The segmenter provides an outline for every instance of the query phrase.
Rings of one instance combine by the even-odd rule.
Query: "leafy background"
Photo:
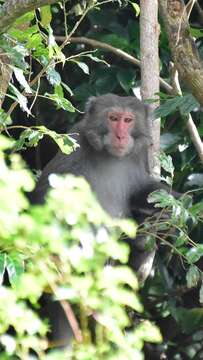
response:
[[[103,233],[103,237],[109,245],[98,247],[99,235],[104,223],[113,226],[98,207],[85,185],[75,181],[67,180],[54,179],[53,191],[44,207],[32,207],[23,195],[24,190],[29,191],[34,185],[33,179],[24,168],[29,167],[36,175],[52,157],[60,146],[67,154],[75,144],[66,133],[80,117],[89,96],[113,92],[122,96],[136,94],[140,86],[140,68],[105,49],[96,49],[81,43],[72,43],[61,49],[61,40],[55,41],[53,36],[66,36],[63,12],[67,13],[68,32],[85,12],[86,6],[92,5],[87,1],[80,2],[70,1],[65,6],[55,5],[26,15],[18,21],[0,41],[0,46],[10,57],[14,72],[6,100],[0,114],[0,125],[16,140],[14,146],[2,138],[2,150],[5,154],[1,159],[2,175],[0,197],[2,206],[0,219],[1,239],[0,268],[2,281],[7,277],[12,287],[2,286],[0,309],[0,340],[3,352],[0,358],[31,358],[30,348],[38,358],[64,359],[68,357],[75,359],[105,358],[112,359],[142,359],[143,353],[146,359],[202,359],[203,321],[202,258],[203,254],[202,231],[203,204],[202,199],[203,177],[202,167],[186,128],[186,115],[191,112],[199,133],[203,136],[203,115],[198,103],[185,86],[182,97],[169,95],[161,89],[160,95],[161,104],[155,115],[162,117],[161,147],[169,157],[162,157],[163,175],[169,177],[175,189],[186,194],[181,202],[176,202],[161,194],[151,201],[158,201],[160,207],[166,207],[172,214],[171,223],[157,224],[158,230],[167,232],[171,225],[176,229],[169,239],[165,235],[158,239],[159,248],[153,273],[141,288],[137,296],[138,286],[133,273],[126,266],[111,268],[119,282],[107,278],[103,266],[116,246],[115,258],[126,265],[128,251],[124,244],[116,242],[119,231],[130,232],[131,224],[116,224],[110,239],[110,235]],[[97,40],[118,48],[139,59],[139,9],[135,2],[115,1],[89,11],[74,34]],[[81,345],[77,332],[75,345],[65,355],[61,352],[51,352],[45,356],[48,345],[44,342],[47,325],[41,322],[36,311],[42,294],[48,287],[58,299],[66,298],[73,306],[77,305],[81,312],[77,316],[84,338]],[[171,55],[164,29],[161,22],[160,45],[160,63],[161,77],[169,81]],[[195,37],[200,56],[203,57],[201,22],[197,20],[197,14],[194,10],[191,17],[191,32]],[[91,262],[87,256],[87,252],[80,253],[79,237],[88,233]],[[43,76],[34,84],[35,94],[29,97],[28,81],[39,73],[42,65],[45,69]],[[58,184],[66,187],[69,198],[80,198],[80,209],[74,207],[75,200],[65,203]],[[98,334],[96,341],[91,338],[89,323],[90,316]],[[10,146],[16,151],[20,151],[26,163],[22,163],[17,154],[10,156]],[[72,263],[68,253],[77,252],[79,262]],[[14,100],[20,105],[10,112]],[[60,281],[56,269],[61,269],[63,275]],[[98,232],[96,237],[92,229],[92,221]],[[20,29],[27,21],[31,21],[28,27]],[[22,94],[22,89],[26,89],[27,99]],[[160,329],[162,337],[157,329],[151,324],[156,324]],[[28,116],[31,104],[33,116]],[[94,319],[94,312],[99,314],[99,319]],[[97,215],[90,222],[92,212]],[[193,195],[193,206],[188,195]],[[100,298],[101,290],[103,294],[102,304]],[[53,254],[58,257],[56,262]]]

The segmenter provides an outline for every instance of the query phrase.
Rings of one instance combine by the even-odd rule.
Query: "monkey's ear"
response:
[[[92,96],[87,100],[85,108],[85,113],[89,113],[90,114],[94,111],[95,105],[97,98],[94,96]]]

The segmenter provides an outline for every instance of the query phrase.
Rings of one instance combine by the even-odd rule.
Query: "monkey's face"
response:
[[[111,110],[107,113],[106,124],[108,131],[104,136],[104,146],[110,154],[118,157],[122,157],[129,154],[132,150],[134,145],[134,140],[132,136],[132,131],[135,125],[135,115],[132,111],[125,109],[125,110],[117,108]]]
[[[116,157],[123,157],[133,152],[135,153],[135,149],[141,138],[147,137],[147,108],[144,103],[134,97],[122,97],[112,94],[107,94],[97,97],[90,98],[86,106],[86,112],[84,124],[84,134],[88,142],[93,149],[100,152],[105,150],[110,154]]]

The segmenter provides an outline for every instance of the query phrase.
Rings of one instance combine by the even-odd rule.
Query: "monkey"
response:
[[[134,96],[123,97],[113,94],[108,94],[95,97],[91,97],[87,102],[83,119],[73,128],[72,132],[78,134],[77,139],[80,146],[68,156],[60,152],[49,162],[42,172],[36,187],[32,195],[32,203],[39,203],[43,202],[49,187],[49,177],[50,173],[65,174],[70,173],[77,176],[83,176],[90,185],[92,190],[96,195],[99,202],[105,211],[111,216],[115,218],[119,218],[134,217],[135,213],[140,223],[146,216],[146,212],[152,214],[154,210],[152,206],[147,203],[146,199],[149,193],[154,190],[161,187],[159,183],[151,177],[149,168],[148,157],[148,149],[151,144],[151,140],[148,123],[150,115],[149,107]],[[149,269],[153,260],[155,251],[146,252],[143,243],[143,237],[138,242],[137,253],[133,254],[134,269],[139,273],[139,267],[142,278],[144,276],[146,262],[150,263]],[[58,320],[54,319],[51,320],[56,334],[60,323],[60,333],[65,333],[67,328],[63,318],[62,310],[59,309]],[[136,249],[136,239],[133,239],[133,245]],[[136,207],[136,200],[138,204]]]
[[[76,176],[83,175],[97,196],[98,200],[103,208],[113,217],[126,217],[130,216],[129,199],[132,193],[136,193],[148,183],[152,182],[149,174],[148,155],[148,147],[151,142],[147,124],[149,115],[149,111],[148,107],[135,97],[122,97],[112,94],[108,94],[97,97],[91,97],[87,103],[84,118],[73,128],[72,132],[78,134],[77,140],[80,146],[68,156],[60,152],[50,161],[43,171],[36,188],[32,196],[32,201],[38,203],[43,202],[46,193],[49,186],[48,178],[51,173],[63,174],[70,173]]]

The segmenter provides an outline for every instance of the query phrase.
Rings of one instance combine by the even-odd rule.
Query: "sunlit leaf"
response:
[[[140,13],[140,6],[138,4],[131,1],[130,2],[130,3],[132,6],[136,14],[136,17],[138,17]]]
[[[9,87],[10,87],[13,93],[15,94],[17,102],[18,102],[20,106],[23,111],[27,112],[28,115],[32,114],[31,113],[27,106],[28,102],[26,97],[18,91],[18,90],[14,85],[10,83]]]
[[[26,93],[32,93],[32,90],[29,85],[24,75],[23,70],[16,67],[12,67],[17,80],[18,80],[18,81],[23,88],[25,89]]]
[[[47,27],[50,23],[52,19],[51,6],[47,5],[48,6],[44,6],[40,8],[41,22],[41,23],[43,27]]]
[[[59,85],[61,82],[61,77],[59,73],[52,67],[48,67],[47,72],[46,70],[46,74],[47,78],[51,85]]]

